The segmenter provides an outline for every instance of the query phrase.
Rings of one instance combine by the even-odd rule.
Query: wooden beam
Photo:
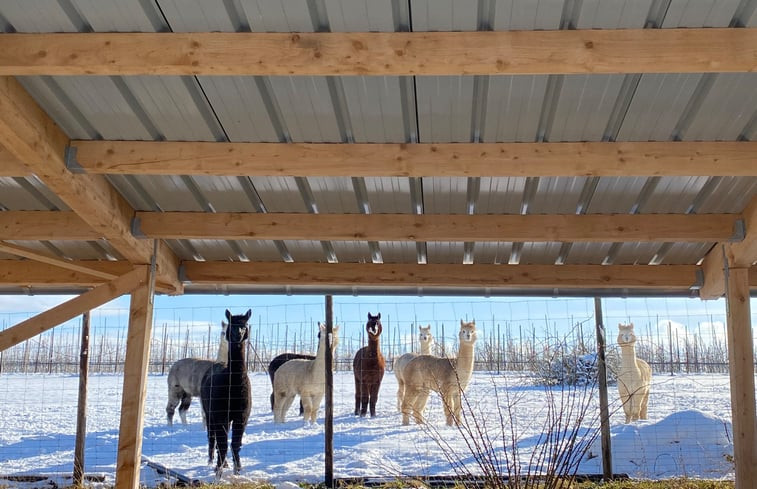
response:
[[[234,33],[100,33],[4,34],[0,38],[0,75],[374,75],[482,75],[515,74],[651,73],[688,73],[751,72],[757,70],[757,28],[688,28],[684,29],[639,29],[467,32]]]
[[[0,332],[0,351],[7,349],[69,320],[81,314],[133,290],[146,280],[145,266],[141,266],[110,282],[101,285],[77,297]]]
[[[69,260],[62,259],[8,243],[0,242],[0,252],[6,253],[55,266],[61,268],[78,272],[100,278],[107,281],[115,279],[118,275],[93,268],[83,266],[79,263]]]
[[[30,171],[16,158],[0,145],[0,177],[23,177],[31,175]]]
[[[83,287],[92,287],[102,284],[108,280],[88,273],[28,260],[0,260],[0,286],[29,287],[47,287],[51,286],[76,288]],[[70,263],[90,271],[95,270],[105,275],[121,276],[131,271],[134,267],[129,262],[123,261],[114,262],[109,261],[77,260]]]
[[[69,140],[63,132],[13,77],[0,77],[0,143],[17,158],[96,232],[107,238],[110,244],[123,256],[135,264],[149,264],[153,249],[151,243],[136,239],[131,235],[130,224],[134,211],[128,203],[104,177],[97,175],[73,175],[65,166],[64,153]],[[161,247],[158,259],[158,270],[162,283],[172,283],[178,291],[181,287],[178,278],[178,260],[166,247]]]
[[[715,242],[728,239],[733,235],[733,224],[738,215],[719,214],[683,215],[512,215],[368,214],[241,213],[170,212],[137,212],[140,231],[147,237],[163,239],[284,240],[405,241],[484,241],[493,242],[512,241],[537,242],[552,241],[575,242],[629,242],[644,241],[667,242]]]
[[[685,265],[663,265],[653,266],[631,265],[561,265],[482,265],[442,264],[424,265],[410,264],[322,263],[184,262],[186,281],[197,284],[295,285],[325,286],[340,285],[355,285],[432,287],[555,288],[603,288],[614,289],[665,288],[687,290],[695,284],[697,267]]]
[[[153,313],[153,297],[151,286],[154,278],[148,269],[142,271],[144,282],[131,293],[129,322],[124,369],[123,394],[122,398],[116,473],[116,487],[135,489],[139,488],[139,480],[144,422],[144,409],[147,387],[147,380]]]
[[[729,360],[732,420],[733,424],[735,473],[735,489],[752,488],[757,477],[757,427],[755,423],[756,410],[755,401],[754,356],[747,268],[729,268],[727,275],[727,336]]]
[[[702,266],[704,274],[704,283],[699,296],[703,299],[716,299],[723,296],[725,292],[724,256],[730,267],[750,267],[757,262],[757,196],[754,196],[741,214],[745,231],[743,240],[732,242],[720,242],[705,256]]]
[[[73,141],[77,162],[87,173],[100,174],[200,175],[233,176],[350,176],[373,177],[391,176],[404,177],[440,176],[461,177],[491,176],[508,177],[591,176],[754,176],[754,155],[757,151],[757,141],[723,142],[583,142],[533,143],[427,143],[405,144],[354,143],[348,144],[316,143],[258,143],[107,141]]]
[[[92,241],[103,238],[102,234],[94,231],[91,227],[74,212],[70,211],[2,211],[0,215],[0,240],[32,241],[47,240],[59,240]]]

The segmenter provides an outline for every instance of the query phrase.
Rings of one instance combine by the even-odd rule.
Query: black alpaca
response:
[[[239,474],[241,467],[239,454],[243,436],[249,417],[251,405],[251,389],[246,367],[246,346],[249,335],[247,323],[251,315],[251,309],[244,315],[232,315],[227,309],[225,313],[228,321],[226,336],[228,343],[228,359],[226,367],[222,369],[210,369],[203,378],[201,390],[201,401],[207,424],[209,464],[213,459],[213,451],[217,449],[216,476],[220,477],[225,463],[228,447],[228,433],[231,432],[231,448],[235,474]]]
[[[269,364],[268,368],[268,372],[272,386],[274,383],[274,376],[279,367],[288,361],[294,359],[300,359],[311,360],[315,359],[315,356],[307,354],[287,353],[283,353],[273,358]],[[272,392],[270,396],[271,408],[273,412],[274,406],[274,393]],[[304,411],[301,400],[300,399],[299,414],[302,415]]]

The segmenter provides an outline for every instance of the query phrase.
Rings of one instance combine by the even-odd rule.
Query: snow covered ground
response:
[[[624,426],[615,386],[610,386],[613,462],[613,471],[643,478],[694,477],[733,478],[729,383],[727,375],[655,375],[647,420]],[[433,393],[426,411],[431,429],[403,425],[396,409],[396,379],[388,370],[381,389],[376,419],[353,417],[354,389],[351,371],[334,373],[334,477],[382,477],[454,474],[449,462],[438,442],[440,438],[473,473],[478,471],[467,449],[465,437],[455,428],[445,426],[440,401]],[[78,376],[2,374],[0,378],[0,476],[12,474],[68,474],[72,472]],[[322,482],[324,473],[323,406],[316,426],[304,425],[293,408],[285,424],[275,425],[269,404],[270,385],[266,373],[253,373],[253,409],[241,450],[243,469],[237,480],[296,481]],[[522,467],[544,430],[549,406],[544,389],[521,375],[475,372],[466,395],[476,419],[491,434],[498,434],[502,412],[513,416],[515,429],[508,425],[505,431],[516,431]],[[212,482],[212,468],[207,465],[207,443],[197,400],[193,401],[187,425],[168,426],[165,419],[166,377],[157,375],[149,377],[143,445],[144,456],[192,478]],[[105,474],[107,482],[112,483],[115,470],[122,377],[115,375],[96,375],[89,379],[86,474]],[[602,473],[597,440],[580,467],[579,473]],[[151,469],[142,467],[143,483],[153,487],[163,479]],[[595,392],[587,419],[598,417]],[[19,486],[23,484],[0,479],[0,485]],[[224,480],[235,480],[228,470]]]

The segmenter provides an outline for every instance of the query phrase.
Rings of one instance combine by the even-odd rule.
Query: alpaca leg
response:
[[[212,464],[214,458],[214,454],[216,447],[216,443],[215,430],[209,427],[207,432],[208,436],[208,465]]]
[[[362,385],[357,379],[355,382],[355,406],[354,415],[359,415],[360,411],[362,396]]]
[[[185,392],[182,398],[178,409],[181,420],[184,425],[188,424],[187,421],[186,414],[189,408],[191,403],[192,397]]]
[[[399,378],[399,375],[397,378],[398,383],[397,398],[397,410],[401,412],[402,408],[402,403],[404,395],[405,389],[404,381]]]
[[[379,387],[380,389],[380,383],[376,382],[370,386],[370,398],[369,402],[370,404],[369,410],[370,408],[370,416],[375,418],[376,414],[376,405],[378,397]]]
[[[420,390],[412,401],[412,407],[414,419],[417,424],[424,424],[423,412],[425,408],[430,392],[426,389]]]
[[[226,463],[226,459],[228,448],[228,426],[224,426],[216,430],[216,440],[217,456],[215,472],[217,477],[221,476],[223,468]]]
[[[240,450],[242,444],[242,440],[246,423],[241,422],[234,422],[232,429],[232,434],[231,447],[234,469],[234,474],[239,474],[241,470]]]
[[[300,406],[302,410],[303,419],[305,423],[309,422],[314,423],[314,419],[315,417],[313,413],[314,409],[312,396],[306,395],[301,397],[300,402]]]
[[[456,387],[450,390],[444,398],[444,408],[446,420],[446,424],[450,426],[459,424],[459,418],[461,411],[461,401],[459,389]]]
[[[408,386],[406,386],[405,394],[404,395],[401,408],[402,416],[402,425],[409,425],[409,418],[412,413],[414,403],[418,395],[417,390],[413,389]]]
[[[270,396],[270,400],[271,408],[272,411],[275,411],[275,396],[273,392],[272,392]]]
[[[168,426],[172,425],[174,413],[176,408],[179,404],[182,396],[182,392],[176,392],[173,388],[169,388],[168,397],[168,401],[166,406],[167,420]]]
[[[649,396],[649,392],[648,390],[643,394],[642,399],[640,411],[640,419],[644,420],[648,419],[647,413]]]

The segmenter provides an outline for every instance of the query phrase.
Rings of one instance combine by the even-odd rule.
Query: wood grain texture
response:
[[[757,70],[757,28],[689,28],[685,29],[646,29],[468,32],[224,33],[100,33],[0,34],[0,75],[316,75],[477,75],[522,74],[751,72]]]

